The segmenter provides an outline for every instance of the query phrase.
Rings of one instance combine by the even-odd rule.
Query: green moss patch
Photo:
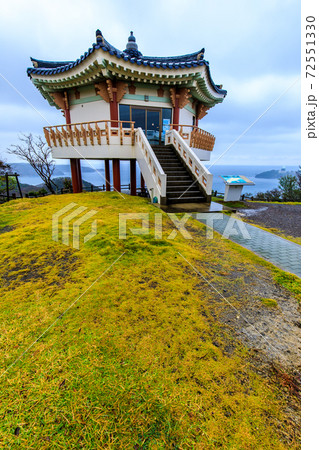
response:
[[[207,261],[207,253],[201,250],[196,233],[193,240],[183,239],[179,233],[175,240],[166,240],[173,228],[168,216],[143,199],[106,193],[88,193],[19,200],[0,206],[0,220],[14,228],[0,235],[1,275],[4,284],[0,288],[0,344],[2,349],[0,403],[0,442],[4,448],[86,448],[161,449],[172,448],[299,449],[298,429],[287,418],[288,400],[282,387],[270,382],[251,367],[249,353],[211,313],[207,300],[197,285],[202,282],[180,254],[196,268]],[[255,276],[262,263],[249,252],[241,253],[238,247],[217,237],[208,243],[210,267],[214,267],[214,282],[218,287],[227,282],[226,288],[232,293],[241,288],[243,282],[234,276],[233,265],[244,267]],[[91,223],[82,224],[80,250],[75,250],[59,242],[52,241],[52,215],[72,202],[96,210],[97,234],[84,245],[82,237],[91,231]],[[129,235],[127,240],[119,240],[118,213],[147,212],[153,224],[155,212],[163,215],[163,238],[155,240],[153,228],[148,235]],[[295,289],[294,283],[277,270],[278,282],[283,283],[290,289]],[[204,227],[190,220],[192,228],[201,235]]]

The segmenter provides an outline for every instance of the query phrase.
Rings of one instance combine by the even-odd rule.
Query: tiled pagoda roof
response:
[[[212,81],[209,69],[209,62],[204,59],[204,48],[199,51],[185,55],[166,57],[143,56],[137,49],[127,49],[120,51],[105,40],[100,30],[96,30],[96,42],[79,58],[75,61],[66,61],[60,62],[39,60],[31,58],[34,67],[27,69],[28,75],[54,75],[66,72],[82,63],[87,58],[96,50],[100,49],[125,61],[138,66],[148,66],[152,68],[158,68],[168,70],[175,69],[182,69],[203,66],[207,67],[209,81],[214,90],[219,94],[224,96],[228,93]],[[131,32],[131,38],[133,37],[135,43],[135,39]],[[133,40],[129,38],[129,42]]]

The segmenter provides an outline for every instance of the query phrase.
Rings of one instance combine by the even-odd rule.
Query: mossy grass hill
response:
[[[143,199],[111,193],[88,193],[12,201],[0,207],[1,289],[0,327],[1,359],[0,446],[4,448],[53,449],[67,448],[102,449],[204,449],[213,448],[236,449],[276,449],[299,448],[298,428],[290,420],[287,413],[291,401],[287,386],[257,370],[252,361],[251,351],[238,341],[211,311],[211,304],[219,297],[192,268],[205,272],[205,263],[214,266],[214,283],[220,290],[224,285],[231,293],[229,301],[239,305],[241,299],[236,296],[243,279],[230,280],[226,277],[235,267],[256,278],[260,269],[267,270],[272,283],[279,283],[294,296],[299,296],[298,279],[279,270],[217,235],[203,247],[204,226],[192,220],[189,226],[193,239],[184,239],[179,232],[173,241],[166,238],[175,228],[166,214]],[[76,250],[52,239],[52,215],[72,202],[96,211],[97,235]],[[127,239],[119,239],[118,214],[138,212],[150,214],[150,224],[154,223],[154,213],[163,215],[163,239],[155,239],[153,229],[146,235],[128,234]],[[90,232],[92,224],[88,221],[81,226],[81,237]]]

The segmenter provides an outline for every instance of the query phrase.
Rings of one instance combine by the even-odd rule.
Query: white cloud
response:
[[[230,101],[235,103],[244,105],[249,104],[258,104],[262,102],[270,104],[285,92],[284,97],[285,102],[295,102],[295,104],[300,104],[300,79],[298,74],[290,75],[266,74],[242,80],[236,77],[228,77],[227,74],[224,78],[224,86],[228,91],[228,95],[225,101]]]

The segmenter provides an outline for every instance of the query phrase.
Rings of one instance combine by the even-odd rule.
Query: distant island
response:
[[[42,191],[43,189],[47,191],[47,190],[44,183],[43,183],[36,185],[27,184],[23,183],[20,183],[21,189],[23,194],[29,194],[31,190],[31,192],[35,192]],[[71,178],[69,177],[56,177],[58,178],[53,178],[53,180],[57,187],[58,191],[59,193],[63,187],[64,189],[64,181],[67,180],[71,183]],[[85,188],[85,190],[96,189],[96,186],[91,183],[84,180],[82,180],[83,188]]]
[[[282,169],[278,170],[275,169],[267,171],[261,173],[256,175],[255,178],[272,179],[278,179],[285,175],[290,175],[295,173],[292,171],[285,171],[287,170],[283,167]]]

